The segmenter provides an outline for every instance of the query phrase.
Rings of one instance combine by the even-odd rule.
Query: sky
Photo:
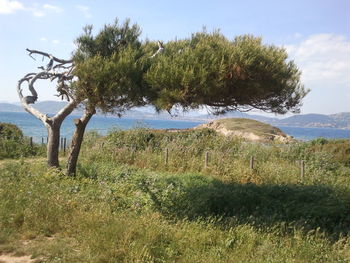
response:
[[[196,31],[201,31],[204,25],[209,31],[219,29],[229,40],[241,34],[251,34],[262,37],[264,43],[284,47],[287,51],[290,59],[295,61],[302,73],[301,80],[305,87],[311,90],[304,100],[301,110],[303,114],[312,113],[331,114],[341,112],[350,112],[350,0],[239,0],[200,0],[177,0],[170,1],[146,0],[103,1],[91,0],[63,0],[59,1],[51,0],[36,1],[22,0],[0,0],[0,102],[19,102],[16,87],[17,81],[27,73],[35,71],[38,66],[47,64],[38,56],[36,62],[27,55],[26,48],[35,49],[51,53],[60,58],[69,58],[75,47],[73,42],[82,32],[84,25],[93,25],[96,33],[105,24],[112,23],[117,18],[121,21],[128,18],[142,28],[142,38],[164,41],[188,37]],[[54,86],[49,83],[41,83],[38,87],[39,101],[56,100]]]

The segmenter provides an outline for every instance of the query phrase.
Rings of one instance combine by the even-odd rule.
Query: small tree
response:
[[[204,31],[192,35],[189,39],[170,41],[164,45],[160,42],[140,41],[139,37],[141,32],[137,25],[131,25],[128,20],[121,26],[117,21],[113,24],[107,25],[94,37],[91,26],[85,27],[83,35],[76,40],[77,48],[71,60],[62,60],[43,52],[29,49],[30,55],[37,54],[49,58],[49,63],[38,73],[29,73],[19,81],[18,91],[23,107],[29,112],[41,120],[48,129],[49,139],[47,154],[49,166],[58,166],[59,131],[62,122],[79,104],[83,104],[85,110],[82,118],[74,120],[76,126],[67,163],[67,174],[74,174],[86,125],[97,110],[122,115],[124,111],[134,106],[153,105],[158,110],[170,110],[178,106],[187,109],[194,109],[208,105],[216,114],[232,110],[248,110],[255,108],[270,112],[283,113],[290,111],[298,111],[303,97],[307,94],[300,82],[300,72],[292,61],[287,62],[287,55],[284,49],[273,46],[262,45],[260,37],[242,36],[230,41],[217,31],[211,34]],[[57,92],[70,102],[52,118],[39,112],[30,105],[38,99],[34,84],[39,79],[57,80]],[[27,81],[31,96],[22,96],[22,85]]]
[[[49,59],[49,63],[44,67],[39,67],[40,71],[38,72],[29,73],[19,80],[17,87],[17,90],[21,103],[25,110],[43,122],[48,131],[47,157],[49,166],[58,167],[59,163],[58,155],[59,153],[59,148],[60,128],[63,121],[77,106],[81,102],[74,97],[74,96],[70,91],[70,87],[74,76],[72,72],[74,67],[73,64],[73,60],[66,60],[60,59],[50,54],[41,51],[26,49],[34,60],[33,54],[37,54]],[[50,117],[40,112],[32,106],[38,99],[38,95],[34,86],[38,80],[49,80],[58,82],[56,88],[59,96],[61,96],[70,102],[54,116]],[[27,83],[31,95],[27,96],[23,95],[23,83]]]

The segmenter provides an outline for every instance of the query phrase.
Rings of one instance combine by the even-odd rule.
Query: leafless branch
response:
[[[38,54],[51,59],[56,62],[65,64],[72,63],[73,63],[73,60],[68,60],[60,59],[48,53],[36,50],[32,50],[27,48],[26,50],[29,52],[29,56],[30,56],[34,59],[32,56],[34,54]]]
[[[72,73],[74,67],[73,60],[66,60],[60,59],[48,53],[36,50],[26,49],[29,53],[29,56],[35,59],[33,56],[34,54],[40,55],[49,59],[49,63],[45,66],[38,67],[42,71],[35,73],[30,73],[26,74],[23,78],[19,80],[17,87],[17,92],[20,99],[21,103],[25,110],[44,122],[45,125],[51,125],[55,119],[60,119],[64,118],[71,113],[74,108],[80,103],[75,100],[69,90],[70,85],[68,84],[73,81],[74,76]],[[62,96],[62,99],[67,99],[69,103],[60,111],[53,117],[51,118],[35,109],[29,104],[33,104],[37,101],[38,97],[37,92],[34,87],[37,80],[48,80],[52,81],[57,80],[57,86],[56,88],[59,94],[56,96]],[[28,82],[28,88],[31,95],[29,96],[24,96],[22,92],[22,86],[24,82]]]
[[[158,45],[158,50],[149,58],[152,58],[156,56],[158,54],[162,52],[163,52],[164,48],[163,44],[161,43],[163,42],[157,41]]]

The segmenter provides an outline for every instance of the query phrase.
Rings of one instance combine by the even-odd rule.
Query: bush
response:
[[[0,139],[2,139],[18,141],[23,139],[23,133],[16,125],[8,123],[0,123]]]
[[[32,156],[42,154],[42,148],[34,144],[31,148],[28,138],[24,137],[22,132],[20,128],[13,124],[5,123],[0,123],[0,159],[9,158],[15,158]]]

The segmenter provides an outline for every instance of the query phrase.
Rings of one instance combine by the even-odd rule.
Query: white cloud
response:
[[[87,6],[81,5],[77,5],[76,8],[87,18],[91,18],[92,16],[90,12],[90,8]]]
[[[327,114],[339,112],[349,111],[349,100],[348,96],[350,88],[350,40],[344,36],[333,34],[316,34],[306,37],[302,37],[298,44],[289,45],[285,47],[290,56],[295,62],[302,72],[301,80],[307,89],[311,89],[311,92],[305,97],[302,110],[303,113],[320,113]]]
[[[57,13],[61,13],[63,10],[61,7],[48,4],[44,4],[43,7],[44,9],[56,12]]]
[[[37,9],[29,9],[33,16],[38,17],[44,17],[46,14],[43,10]]]
[[[53,12],[58,14],[63,12],[63,10],[61,7],[53,5],[47,4],[41,5],[35,4],[32,6],[25,9],[30,12],[31,12],[33,16],[38,17],[43,17],[47,15],[48,13],[52,13]]]
[[[350,40],[343,36],[331,34],[319,34],[315,35],[312,35],[298,44],[296,45],[285,46],[290,56],[294,59],[296,63],[303,72],[302,77],[303,81],[307,84],[321,84],[332,83],[334,86],[348,84],[350,87]]]
[[[48,39],[46,37],[42,37],[41,36],[40,41],[46,42]]]
[[[55,39],[55,40],[52,41],[53,44],[60,44],[60,41]]]
[[[62,13],[63,9],[61,7],[49,4],[37,5],[39,4],[35,3],[30,6],[25,6],[22,2],[18,1],[6,0],[0,0],[0,14],[12,14],[16,12],[21,10],[26,11],[32,14],[33,16],[38,17],[43,17],[50,13],[54,12],[55,13]]]
[[[24,8],[23,4],[21,2],[17,1],[4,0],[0,0],[0,14],[9,14],[14,13],[19,10],[23,10]]]

